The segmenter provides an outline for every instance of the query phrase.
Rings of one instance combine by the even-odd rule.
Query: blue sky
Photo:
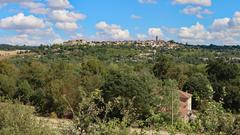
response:
[[[31,45],[48,44],[62,42],[66,40],[76,39],[97,40],[138,40],[153,39],[157,36],[164,40],[175,40],[179,42],[195,44],[210,44],[229,45],[240,44],[240,0],[151,0],[0,0],[0,43],[5,43],[21,45],[26,44]]]

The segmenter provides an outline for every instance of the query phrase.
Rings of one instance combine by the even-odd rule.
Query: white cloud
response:
[[[106,22],[102,21],[96,24],[96,28],[100,31],[96,33],[98,37],[99,36],[103,38],[108,38],[116,40],[121,40],[128,39],[130,38],[130,34],[128,30],[126,29],[122,29],[121,26],[114,24],[107,24]]]
[[[240,13],[238,10],[236,13],[235,11],[234,17],[230,20],[229,25],[230,27],[234,27],[236,29],[240,29]]]
[[[55,33],[53,29],[49,27],[50,28],[40,29],[31,29],[21,30],[17,30],[17,34],[16,35],[8,36],[4,36],[0,37],[0,43],[14,44],[19,45],[33,45],[48,44],[52,44],[54,40],[59,39],[61,39],[61,36]]]
[[[138,3],[145,4],[156,4],[157,2],[157,0],[137,0],[140,2]]]
[[[38,14],[47,14],[49,9],[45,8],[45,5],[43,3],[35,2],[29,1],[31,2],[21,2],[20,4],[21,6],[29,9],[31,13]]]
[[[43,3],[31,2],[33,1],[29,2],[21,2],[20,4],[24,7],[33,8],[37,8],[44,7],[44,4]]]
[[[30,45],[49,44],[53,42],[62,42],[63,40],[60,35],[56,34],[53,28],[61,29],[67,31],[73,31],[79,28],[77,21],[86,19],[86,15],[79,13],[73,11],[73,7],[68,0],[43,0],[45,1],[39,0],[0,0],[0,6],[5,6],[8,4],[17,4],[20,6],[20,10],[27,9],[27,12],[35,14],[42,14],[47,16],[42,16],[38,17],[33,15],[26,15],[23,13],[19,13],[15,15],[0,19],[0,29],[13,30],[17,33],[11,36],[4,36],[0,37],[1,43],[17,44],[21,45],[26,44]],[[67,37],[71,37],[68,34]]]
[[[234,16],[231,18],[223,18],[215,19],[209,29],[206,29],[202,24],[198,23],[195,24],[190,27],[183,27],[179,29],[178,35],[183,42],[187,42],[195,44],[207,44],[211,43],[220,44],[240,44],[240,19],[240,12],[235,12]]]
[[[160,28],[149,28],[148,31],[149,36],[155,37],[156,36],[162,37],[163,35],[163,34]]]
[[[25,2],[29,2],[33,0],[0,0],[0,3],[16,3]]]
[[[138,20],[142,18],[143,17],[133,14],[131,15],[131,19]]]
[[[84,20],[86,17],[86,15],[80,13],[72,12],[71,12],[67,10],[53,10],[50,14],[50,18],[55,21],[60,22],[74,22],[80,20]]]
[[[56,28],[68,31],[74,31],[78,29],[78,25],[76,23],[72,22],[58,22],[57,24],[56,22],[56,26],[55,24]]]
[[[49,37],[47,38],[52,37],[56,37],[58,36],[50,26],[49,28],[41,29],[32,29],[18,30],[16,31],[19,32],[21,34],[25,34],[37,37]]]
[[[45,14],[49,11],[47,10],[49,9],[45,8],[45,4],[40,2],[37,2],[33,0],[0,0],[0,7],[2,6],[6,6],[7,4],[14,3],[18,4],[22,7],[24,8],[28,8],[30,12],[30,13],[39,14]]]
[[[235,12],[234,16],[231,18],[225,18],[215,19],[211,26],[211,30],[216,31],[223,31],[228,29],[234,31],[239,31],[240,33],[240,12]]]
[[[54,39],[52,42],[52,44],[60,44],[64,42],[65,41],[61,38],[56,38],[58,39]]]
[[[36,39],[33,39],[29,36],[25,34],[21,35],[10,36],[4,37],[0,37],[1,40],[0,41],[1,43],[5,43],[15,45],[39,45],[43,43],[43,42],[40,41],[35,38]]]
[[[212,4],[211,0],[175,0],[172,2],[179,4],[189,4],[203,6],[211,6]]]
[[[73,7],[68,0],[48,0],[48,6],[52,9],[65,9],[72,8]]]
[[[185,14],[190,15],[194,15],[198,18],[203,18],[203,15],[206,15],[204,14],[208,15],[213,13],[213,12],[207,9],[203,9],[203,8],[199,6],[195,7],[189,6],[185,8],[181,11]]]
[[[230,18],[223,18],[219,19],[215,19],[213,23],[212,24],[211,29],[215,31],[221,30],[228,27],[229,26]]]
[[[45,27],[44,21],[43,20],[32,15],[26,16],[22,13],[20,13],[16,15],[11,17],[4,18],[0,20],[0,28],[5,29],[30,29],[41,28]]]
[[[209,32],[206,31],[204,26],[202,24],[198,23],[195,23],[197,24],[190,26],[192,27],[184,27],[180,28],[179,33],[178,35],[182,38],[184,39],[197,40],[204,40],[206,38],[210,38],[210,36]]]

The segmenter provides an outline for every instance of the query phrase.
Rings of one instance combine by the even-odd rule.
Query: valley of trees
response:
[[[102,134],[100,135],[130,134],[129,127],[139,128],[149,130],[166,130],[173,134],[179,132],[189,134],[213,134],[240,135],[240,47],[194,46],[183,45],[176,49],[166,49],[128,45],[120,45],[90,46],[86,45],[78,46],[70,46],[55,45],[51,46],[42,46],[30,49],[37,54],[31,56],[11,58],[0,62],[0,91],[1,103],[7,102],[11,106],[0,110],[0,134],[7,134],[11,133],[20,134],[41,134],[44,132],[36,131],[24,130],[24,125],[20,128],[16,130],[17,126],[21,122],[14,124],[15,128],[9,124],[9,119],[15,116],[10,113],[15,111],[12,105],[20,107],[19,104],[28,105],[35,107],[36,112],[30,112],[37,116],[64,118],[72,119],[74,122],[74,129],[65,129],[63,134]],[[196,118],[188,122],[183,121],[179,117],[179,100],[178,89],[193,94],[192,105]],[[31,114],[23,113],[23,116]],[[49,130],[42,128],[43,131]],[[159,111],[164,109],[168,111]]]

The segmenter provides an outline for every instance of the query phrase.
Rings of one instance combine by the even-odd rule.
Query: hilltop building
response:
[[[71,46],[78,45],[83,45],[88,43],[88,42],[82,39],[78,39],[80,40],[71,40],[64,42],[63,41],[63,45]]]
[[[163,47],[168,49],[172,49],[180,47],[179,46],[178,44],[172,41],[169,41],[167,42],[163,40],[159,40],[158,37],[159,36],[156,36],[156,40],[132,40],[116,41],[87,41],[82,39],[76,40],[71,40],[64,42],[63,41],[63,45],[69,46],[82,45],[98,46],[105,45],[129,45],[133,44],[139,46],[146,46],[159,48],[157,47]]]

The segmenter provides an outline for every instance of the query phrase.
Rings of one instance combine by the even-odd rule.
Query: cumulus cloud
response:
[[[107,38],[109,37],[110,39],[119,40],[123,40],[128,39],[130,38],[130,34],[128,30],[127,29],[123,29],[120,25],[112,24],[107,24],[106,22],[102,21],[96,24],[96,28],[100,31],[96,33],[98,37],[99,36],[103,38]]]
[[[223,31],[227,29],[229,29],[233,31],[240,31],[240,12],[237,11],[232,18],[225,18],[215,19],[211,26],[211,29],[214,31]]]
[[[61,36],[54,32],[55,31],[51,28],[46,28],[44,29],[33,29],[17,30],[17,34],[15,35],[8,36],[4,36],[0,37],[0,43],[5,43],[17,45],[33,45],[48,44],[52,44],[54,40],[59,39],[61,39]]]
[[[234,16],[229,22],[229,27],[232,27],[236,29],[240,29],[240,11],[236,11],[238,12],[235,12]]]
[[[16,31],[22,35],[24,35],[24,34],[33,36],[38,37],[49,37],[47,38],[52,37],[57,37],[58,35],[54,32],[53,28],[49,27],[48,28],[40,29],[26,29],[18,30]]]
[[[52,9],[65,9],[72,8],[73,7],[68,0],[48,0],[48,6]]]
[[[181,11],[185,14],[190,15],[194,15],[198,18],[203,18],[203,15],[208,15],[213,13],[213,12],[207,9],[203,9],[203,8],[199,6],[195,7],[189,6],[185,8]]]
[[[56,26],[55,24],[56,28],[68,31],[74,31],[78,29],[78,25],[76,23],[72,22],[58,22],[57,24],[56,22]]]
[[[189,27],[183,27],[179,29],[178,35],[183,42],[189,42],[195,44],[205,44],[209,43],[224,44],[240,44],[240,19],[240,12],[235,12],[234,16],[231,18],[223,18],[215,19],[212,24],[208,29],[204,27],[205,26],[197,22],[196,24]]]
[[[56,22],[55,27],[62,30],[70,31],[74,31],[78,29],[78,26],[77,21],[80,20],[84,20],[86,17],[86,15],[79,13],[73,12],[66,10],[54,10],[50,13],[49,17],[50,17],[52,21]]]
[[[182,38],[184,39],[199,40],[203,39],[204,40],[206,38],[210,38],[209,32],[206,31],[204,26],[202,24],[198,23],[195,23],[197,24],[190,26],[192,27],[184,27],[180,28],[179,33],[178,35]]]
[[[212,24],[211,29],[215,31],[221,30],[228,27],[229,26],[230,18],[223,18],[219,19],[215,19],[213,23]]]
[[[49,11],[48,10],[45,6],[46,5],[40,2],[38,2],[31,0],[0,0],[0,4],[1,2],[0,6],[1,8],[1,5],[4,6],[8,5],[6,4],[14,3],[18,4],[22,7],[24,8],[28,8],[30,12],[30,13],[39,14],[45,14]]]
[[[142,18],[143,17],[133,14],[131,15],[131,19],[138,20]]]
[[[138,3],[145,4],[156,4],[157,2],[157,0],[137,0],[140,2]]]
[[[43,20],[32,15],[26,16],[22,13],[20,13],[16,15],[11,17],[4,18],[0,20],[0,28],[3,29],[30,29],[41,28],[45,27],[44,21]]]
[[[49,17],[53,20],[59,22],[76,22],[78,20],[84,20],[86,17],[86,15],[79,13],[73,12],[66,10],[54,10],[50,13]]]
[[[54,44],[60,44],[64,42],[65,41],[61,38],[56,38],[58,39],[55,39],[51,42]]]
[[[68,0],[48,0],[44,1],[36,0],[0,0],[0,6],[5,6],[8,4],[18,4],[22,10],[24,7],[29,13],[36,14],[40,14],[47,15],[46,18],[37,17],[33,15],[26,15],[23,13],[19,13],[15,15],[0,19],[0,29],[13,30],[17,33],[11,36],[4,36],[0,37],[1,43],[17,44],[21,45],[25,44],[30,45],[49,44],[56,41],[56,42],[63,41],[60,35],[54,32],[54,28],[60,29],[66,31],[73,31],[79,28],[77,21],[86,19],[86,15],[80,13],[74,12],[73,7]]]
[[[38,14],[47,14],[49,9],[47,9],[43,3],[37,2],[27,1],[29,2],[21,2],[20,5],[25,8],[28,8],[29,9],[31,13]]]
[[[0,42],[2,43],[6,43],[14,45],[35,45],[35,46],[43,43],[43,42],[35,38],[35,39],[32,38],[28,35],[25,34],[21,35],[17,35],[4,37],[0,37]]]
[[[16,3],[25,2],[29,2],[33,0],[0,0],[0,3]]]
[[[162,37],[163,35],[163,34],[160,28],[149,28],[148,31],[149,36],[156,37],[157,36]]]
[[[203,6],[211,6],[212,4],[211,0],[174,0],[173,2],[177,4],[189,4]]]

